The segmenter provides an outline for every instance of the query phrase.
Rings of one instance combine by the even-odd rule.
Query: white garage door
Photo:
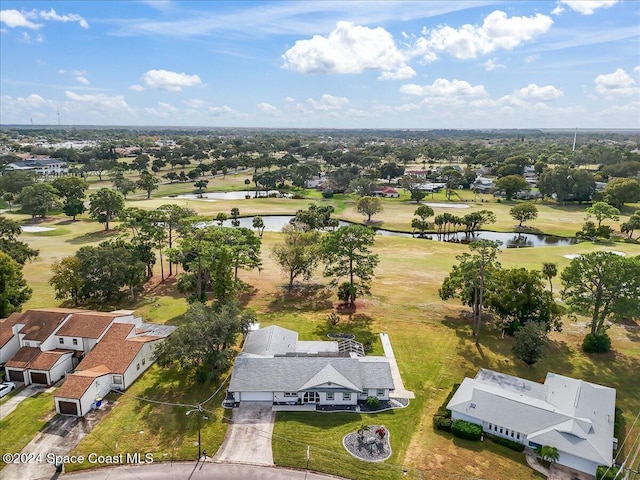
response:
[[[241,401],[264,401],[273,402],[273,392],[241,392]]]

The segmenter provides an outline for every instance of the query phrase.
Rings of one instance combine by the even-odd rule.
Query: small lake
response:
[[[256,198],[256,190],[251,191],[239,191],[217,192],[206,192],[201,195],[197,194],[186,194],[171,196],[165,198],[191,199],[198,200],[245,200],[247,195],[251,198]],[[270,190],[266,192],[260,189],[257,193],[257,197],[280,196],[282,192],[275,190]]]
[[[512,248],[573,245],[577,242],[575,238],[539,234],[523,233],[508,233],[485,231],[479,231],[472,235],[467,235],[463,232],[447,234],[428,234],[423,240],[443,241],[453,243],[461,243],[466,244],[475,240],[484,239],[502,242],[502,248]],[[280,232],[285,225],[294,217],[290,215],[276,215],[272,216],[262,216],[266,231],[273,232]],[[377,234],[382,235],[415,238],[410,232],[398,232],[382,229],[376,229]],[[253,229],[253,217],[243,217],[238,219],[241,227]],[[348,226],[354,223],[340,220],[338,226]],[[231,218],[223,223],[223,226],[232,227]]]

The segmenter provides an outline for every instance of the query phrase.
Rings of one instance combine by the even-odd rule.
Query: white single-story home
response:
[[[482,368],[474,379],[466,377],[446,407],[451,411],[453,420],[462,419],[482,426],[485,432],[512,440],[532,448],[548,445],[558,449],[559,457],[556,463],[594,476],[598,465],[612,466],[613,461],[613,450],[617,441],[614,437],[614,426],[616,393],[615,389],[548,372],[543,384]]]
[[[274,325],[266,328],[249,332],[241,354],[236,358],[228,390],[235,402],[250,401],[262,401],[276,404],[352,405],[371,397],[388,401],[390,391],[395,390],[388,358],[376,356],[366,357],[347,350],[340,342],[326,341],[298,341],[298,333]]]
[[[398,198],[399,196],[399,192],[395,189],[391,187],[385,186],[386,187],[378,188],[372,191],[372,196],[377,197],[394,198]]]
[[[38,174],[47,176],[48,175],[60,175],[68,173],[68,167],[67,163],[59,159],[53,158],[44,158],[42,159],[29,159],[10,163],[5,166],[6,170],[32,171]]]
[[[111,388],[110,377],[110,373],[107,367],[102,366],[74,373],[67,376],[63,385],[56,391],[55,398],[55,406],[57,413],[65,415],[83,416],[96,407],[109,392]]]

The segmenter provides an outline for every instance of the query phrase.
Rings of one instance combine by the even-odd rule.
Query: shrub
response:
[[[614,436],[615,438],[619,438],[621,431],[623,420],[622,414],[623,412],[621,408],[617,407],[615,408],[614,427]]]
[[[458,419],[452,422],[451,428],[451,432],[456,436],[460,438],[477,441],[481,439],[482,433],[482,428],[480,425],[463,420]]]
[[[605,332],[598,334],[587,334],[583,341],[582,348],[584,352],[589,353],[601,353],[608,352],[611,347],[611,342],[610,338]]]
[[[367,406],[374,409],[379,407],[379,399],[376,397],[368,397],[366,401]]]
[[[332,189],[326,189],[322,191],[322,197],[326,199],[331,198],[333,197],[334,193]]]
[[[446,417],[441,415],[433,415],[433,425],[434,429],[442,431],[451,432],[452,421],[451,418]]]
[[[596,472],[596,480],[614,480],[618,473],[619,467],[613,466],[610,468],[605,465],[598,465]]]
[[[525,447],[524,445],[518,442],[505,438],[490,434],[485,433],[485,437],[489,439],[493,442],[497,444],[502,445],[512,450],[519,452],[523,452]]]

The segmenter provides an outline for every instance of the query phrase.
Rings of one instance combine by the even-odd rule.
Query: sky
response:
[[[640,128],[640,0],[597,0],[497,1],[489,0],[335,1],[330,0],[280,1],[98,0],[84,1],[1,0],[0,5],[0,124],[175,126],[295,128],[475,129],[480,128]]]

